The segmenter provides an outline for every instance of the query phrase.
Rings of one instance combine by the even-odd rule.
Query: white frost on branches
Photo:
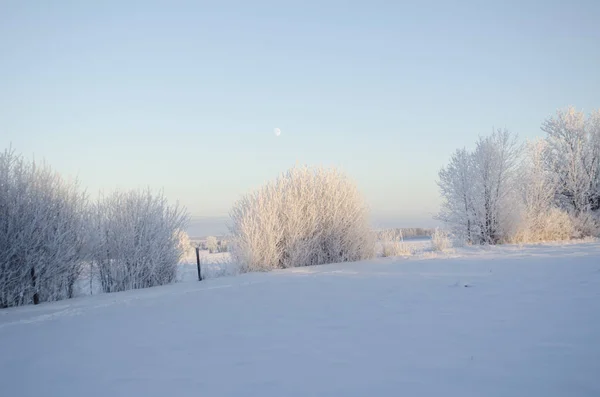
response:
[[[79,191],[77,183],[64,180],[47,166],[25,161],[21,156],[15,154],[11,148],[0,154],[0,307],[16,306],[70,298],[74,293],[74,285],[81,271],[82,262],[85,258],[85,244],[87,216],[85,195]]]
[[[462,149],[455,152],[449,164],[440,171],[438,184],[443,200],[438,219],[447,223],[458,238],[477,244],[496,244],[504,239],[514,223],[514,208],[511,203],[515,196],[515,176],[520,148],[514,136],[506,130],[498,130],[488,137],[480,137],[473,152]]]
[[[455,235],[472,243],[495,244],[501,242],[533,242],[567,239],[573,237],[597,236],[600,232],[598,213],[600,209],[600,111],[592,112],[588,117],[571,106],[544,121],[541,127],[548,137],[528,143],[523,156],[515,138],[505,131],[497,131],[489,137],[480,138],[474,151],[458,150],[452,156],[449,164],[440,171],[438,183],[443,201],[438,218],[448,224]]]
[[[370,229],[367,208],[354,183],[336,169],[299,167],[290,170],[258,190],[247,195],[234,204],[231,214],[232,253],[244,271],[264,270],[360,260],[374,257],[374,236]]]
[[[432,251],[443,252],[448,250],[452,247],[452,243],[450,239],[447,231],[437,228],[436,228],[431,237],[431,245]]]
[[[104,293],[149,287],[170,283],[175,280],[177,265],[184,252],[181,242],[181,231],[188,219],[186,211],[182,207],[169,205],[162,193],[154,194],[148,190],[124,193],[118,192],[100,199],[96,205],[93,218],[94,238],[92,257],[93,268],[99,279]]]
[[[443,201],[440,212],[437,217],[439,219],[450,225],[452,231],[458,239],[471,243],[474,241],[478,231],[476,224],[474,205],[475,200],[473,186],[474,173],[473,158],[472,154],[463,148],[455,151],[448,165],[440,170],[438,183]]]
[[[382,256],[386,257],[405,256],[412,255],[412,250],[410,246],[406,243],[404,241],[403,231],[400,229],[388,229],[378,233],[378,238],[380,242],[382,250],[381,251]]]
[[[520,205],[520,222],[510,241],[519,243],[561,240],[569,239],[573,234],[573,225],[567,212],[555,207],[555,197],[558,186],[558,179],[556,173],[552,172],[548,166],[552,162],[547,141],[542,139],[527,142],[525,155],[521,164],[518,187],[521,201],[515,201],[515,205]]]
[[[600,110],[591,113],[590,117],[586,119],[585,114],[572,107],[557,111],[556,115],[547,119],[542,126],[542,130],[547,133],[550,166],[557,178],[557,193],[561,206],[577,215],[586,211],[595,211],[600,209]]]
[[[0,308],[65,299],[74,297],[76,283],[84,271],[91,268],[90,280],[99,279],[104,293],[159,285],[175,281],[177,262],[190,246],[189,238],[182,230],[187,219],[185,210],[177,206],[170,206],[162,194],[153,194],[149,191],[116,193],[91,206],[77,183],[63,179],[48,166],[26,161],[9,148],[0,154]]]
[[[182,260],[192,255],[194,250],[194,246],[187,232],[180,229],[175,232],[176,238],[178,242],[178,248],[183,254]]]

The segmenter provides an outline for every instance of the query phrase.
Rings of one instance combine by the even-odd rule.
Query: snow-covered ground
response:
[[[131,396],[396,396],[599,396],[600,388],[600,242],[561,244],[520,247],[466,248],[447,254],[423,254],[408,258],[383,258],[366,262],[332,265],[186,282],[163,287],[86,297],[36,306],[0,310],[0,396]]]

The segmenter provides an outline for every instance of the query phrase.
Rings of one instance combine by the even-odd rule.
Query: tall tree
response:
[[[510,202],[516,195],[515,179],[520,149],[515,137],[508,130],[497,130],[487,137],[480,137],[473,152],[462,149],[456,151],[451,158],[450,163],[440,171],[438,185],[443,199],[441,210],[437,218],[449,224],[455,234],[470,243],[483,244],[496,244],[505,237],[515,216],[514,206]]]
[[[473,156],[473,168],[474,176],[473,183],[474,197],[473,201],[475,217],[479,228],[479,242],[485,244],[496,244],[503,239],[510,228],[515,216],[515,209],[513,204],[516,192],[515,178],[518,164],[520,149],[515,136],[505,129],[497,129],[489,137],[479,137]]]
[[[541,128],[546,133],[550,152],[549,163],[558,180],[557,191],[557,197],[560,205],[577,215],[590,210],[594,211],[600,209],[600,111],[593,112],[587,120],[583,112],[577,111],[573,106],[556,111],[556,115],[544,121]]]
[[[452,156],[448,165],[440,170],[438,184],[442,197],[442,203],[441,210],[436,219],[441,220],[450,225],[454,234],[462,238],[468,243],[472,243],[475,230],[472,183],[473,177],[473,156],[465,148],[456,150]]]

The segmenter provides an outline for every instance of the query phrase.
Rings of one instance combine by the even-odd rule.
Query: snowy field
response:
[[[389,396],[600,396],[600,242],[579,244],[466,248],[442,255],[424,252],[410,258],[382,258],[367,262],[341,264],[185,282],[150,289],[98,295],[42,305],[0,310],[0,396],[112,396]]]

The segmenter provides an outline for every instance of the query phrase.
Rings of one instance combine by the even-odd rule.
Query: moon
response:
[[[280,136],[281,132],[280,128],[274,128],[274,132],[275,136]]]

